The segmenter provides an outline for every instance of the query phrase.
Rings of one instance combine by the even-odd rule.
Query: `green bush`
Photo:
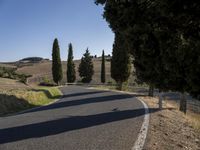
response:
[[[45,75],[42,79],[42,82],[39,83],[39,85],[44,86],[57,86],[52,82],[54,81],[52,81],[46,76]]]

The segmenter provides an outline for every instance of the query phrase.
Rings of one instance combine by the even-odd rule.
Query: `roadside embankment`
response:
[[[170,101],[164,101],[163,104],[163,109],[162,111],[158,111],[154,113],[151,113],[150,125],[149,126],[149,131],[145,148],[147,150],[154,150],[158,149],[169,150],[199,150],[200,148],[200,133],[199,129],[200,125],[199,118],[200,120],[200,114],[195,114],[189,111],[187,115],[185,115],[179,111],[177,105]],[[147,96],[140,96],[142,97],[137,97],[142,100],[146,103],[148,104],[149,108],[158,108],[158,98],[156,97],[152,98]]]
[[[144,149],[145,150],[200,150],[200,114],[190,111],[188,111],[186,115],[179,111],[178,107],[179,107],[177,102],[172,100],[166,100],[166,98],[163,102],[163,108],[161,111],[157,111],[153,113],[150,112],[150,122],[147,136],[146,143]],[[134,95],[139,99],[145,102],[148,106],[150,110],[158,109],[159,106],[158,103],[159,102],[158,97],[152,97],[146,96],[147,93],[142,90],[137,88],[137,89],[132,91],[128,88],[129,93]],[[116,89],[114,87],[104,86],[99,86],[101,87],[96,87],[94,88],[101,89],[105,89],[112,90]]]
[[[26,88],[22,89],[18,88],[18,89],[5,90],[1,89],[0,92],[0,116],[2,116],[8,114],[17,112],[28,109],[40,106],[46,105],[53,102],[57,99],[61,97],[62,94],[60,90],[56,87],[35,87],[33,88]]]

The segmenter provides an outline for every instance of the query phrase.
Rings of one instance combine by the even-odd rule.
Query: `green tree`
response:
[[[164,64],[165,69],[169,72],[170,82],[168,83],[170,90],[177,91],[181,92],[182,94],[180,102],[180,111],[186,113],[187,106],[187,102],[185,97],[185,93],[188,92],[192,95],[198,98],[198,96],[200,93],[199,77],[200,75],[199,50],[200,44],[199,40],[200,38],[200,34],[195,32],[200,30],[200,23],[199,16],[198,12],[200,7],[200,2],[196,0],[187,1],[185,0],[180,1],[176,0],[172,1],[169,0],[165,1],[160,2],[162,3],[157,2],[158,6],[156,6],[163,9],[160,9],[163,19],[159,18],[158,20],[160,29],[165,33],[162,38],[159,39],[161,44],[163,56],[162,58],[165,65]]]
[[[168,0],[164,1],[154,0],[156,1],[142,0],[123,1],[101,0],[97,0],[97,3],[104,4],[104,16],[109,23],[114,33],[118,32],[125,37],[130,51],[133,55],[134,59],[134,65],[136,69],[137,77],[140,81],[150,84],[151,83],[161,90],[169,90],[178,91],[182,93],[188,92],[197,97],[199,97],[200,89],[199,82],[199,54],[198,50],[199,44],[199,34],[195,31],[199,31],[199,18],[198,11],[200,6],[200,2],[196,0],[186,1],[188,0],[176,0],[172,1]],[[180,110],[186,113],[186,101],[183,95],[180,104]],[[149,43],[153,43],[154,48],[149,50],[157,51],[156,53],[158,57],[152,57],[152,51],[148,52]],[[149,65],[154,65],[154,72],[151,74],[152,67],[146,67]],[[153,38],[147,38],[149,37],[155,37]]]
[[[118,85],[118,89],[121,90],[122,90],[123,83],[127,81],[130,75],[131,71],[131,61],[129,53],[125,43],[124,40],[120,34],[116,34],[115,36],[115,40],[113,46],[112,58],[111,63],[111,77],[116,81]]]
[[[101,82],[104,83],[106,82],[106,77],[105,64],[105,58],[104,49],[102,53],[102,58],[101,71]]]
[[[67,81],[68,83],[72,83],[75,82],[76,78],[76,76],[75,65],[73,61],[73,48],[71,42],[69,45],[68,53],[67,68]]]
[[[155,77],[156,71],[155,73],[156,67],[155,67],[157,59],[159,53],[158,42],[152,32],[152,28],[151,23],[147,22],[149,16],[148,14],[147,7],[145,7],[145,3],[141,3],[138,1],[113,1],[109,0],[107,1],[101,0],[97,0],[97,3],[101,3],[101,4],[105,3],[105,10],[104,15],[105,19],[109,22],[111,28],[115,34],[120,33],[123,37],[126,44],[128,45],[126,49],[133,55],[134,59],[133,63],[136,71],[135,74],[139,83],[145,83],[150,86],[149,91],[149,96],[153,96],[154,83]]]
[[[57,38],[54,40],[52,54],[52,73],[54,82],[58,85],[59,85],[63,77],[62,66],[60,55],[60,51],[59,44]]]
[[[82,79],[83,84],[84,83],[88,83],[91,82],[92,78],[92,77],[94,73],[92,58],[89,52],[88,47],[85,53],[81,59],[81,62],[78,69],[79,70],[79,74]]]

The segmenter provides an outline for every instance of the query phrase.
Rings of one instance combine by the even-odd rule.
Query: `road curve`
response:
[[[0,150],[130,150],[134,144],[139,133],[144,118],[145,112],[142,103],[133,96],[114,92],[104,91],[99,91],[77,86],[62,87],[64,98],[53,104],[36,109],[20,114],[12,116],[0,118]]]

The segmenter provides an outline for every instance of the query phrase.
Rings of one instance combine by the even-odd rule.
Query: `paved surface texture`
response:
[[[62,88],[64,94],[64,98],[51,105],[43,107],[20,114],[12,116],[0,118],[0,150],[130,150],[134,144],[136,140],[142,124],[143,122],[145,112],[142,103],[133,96],[114,92],[92,90],[77,86],[71,86]]]

